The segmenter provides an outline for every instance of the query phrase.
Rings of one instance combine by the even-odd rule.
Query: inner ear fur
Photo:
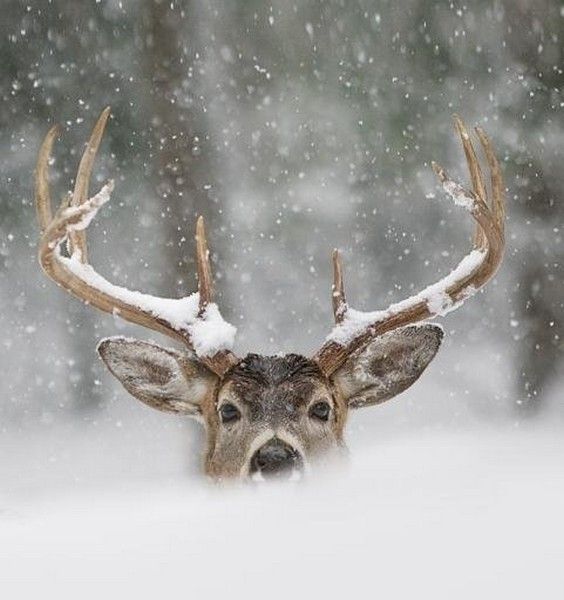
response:
[[[215,388],[218,377],[204,366],[192,351],[179,352],[148,342],[118,337],[104,339],[100,342],[97,349],[100,356],[110,371],[122,384],[129,393],[147,405],[162,411],[198,416],[201,412],[201,406],[205,399]]]
[[[412,385],[420,376],[437,353],[444,335],[441,327],[433,324],[425,324],[405,327],[390,332],[376,338],[366,346],[354,352],[333,376],[333,381],[351,408],[357,408],[381,403],[399,394]]]

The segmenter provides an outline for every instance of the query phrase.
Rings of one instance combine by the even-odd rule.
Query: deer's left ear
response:
[[[397,395],[412,385],[419,377],[437,353],[443,337],[443,329],[437,325],[428,324],[416,326],[409,326],[384,334],[370,342],[367,346],[352,354],[333,376],[333,380],[351,408],[367,406],[381,403]]]

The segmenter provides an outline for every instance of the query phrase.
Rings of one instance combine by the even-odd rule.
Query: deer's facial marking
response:
[[[342,438],[342,407],[334,396],[330,385],[314,362],[295,354],[280,357],[267,357],[250,354],[229,372],[218,392],[213,414],[208,419],[215,424],[216,433],[208,448],[207,472],[216,477],[248,476],[259,473],[266,476],[282,474],[290,475],[329,450],[339,446]]]

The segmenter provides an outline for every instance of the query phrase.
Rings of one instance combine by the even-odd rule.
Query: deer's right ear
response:
[[[108,338],[100,342],[97,349],[102,359],[110,371],[122,384],[129,393],[147,405],[162,411],[198,416],[201,412],[201,404],[208,394],[212,392],[217,382],[217,377],[200,362],[194,353],[181,353],[147,342],[122,338]]]

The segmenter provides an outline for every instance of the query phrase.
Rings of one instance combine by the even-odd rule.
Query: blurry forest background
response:
[[[447,273],[470,247],[470,218],[442,197],[430,168],[431,159],[442,163],[457,180],[468,181],[463,156],[450,116],[458,112],[470,125],[479,124],[491,135],[502,161],[508,193],[507,256],[495,281],[458,311],[442,320],[448,335],[435,364],[409,392],[389,405],[356,415],[351,434],[373,444],[377,436],[412,427],[487,427],[500,422],[518,424],[545,414],[561,420],[564,293],[564,175],[563,64],[564,10],[557,0],[487,0],[464,3],[429,0],[223,1],[215,0],[98,0],[90,2],[3,0],[0,30],[0,332],[0,439],[32,457],[26,471],[44,475],[46,463],[70,464],[91,447],[93,465],[112,460],[141,473],[164,469],[169,457],[179,459],[187,439],[196,440],[196,430],[178,419],[152,412],[125,394],[96,357],[95,346],[101,337],[122,333],[147,339],[156,337],[83,306],[43,277],[36,259],[38,231],[34,216],[32,174],[39,144],[53,122],[65,125],[52,168],[53,197],[58,198],[71,188],[80,153],[100,110],[111,104],[112,116],[95,170],[95,186],[113,176],[117,190],[90,229],[91,262],[111,281],[159,295],[182,295],[195,290],[193,229],[198,213],[207,216],[220,306],[225,317],[239,328],[237,351],[311,353],[331,328],[330,251],[335,245],[344,251],[349,301],[356,309],[377,309],[411,294]]]

